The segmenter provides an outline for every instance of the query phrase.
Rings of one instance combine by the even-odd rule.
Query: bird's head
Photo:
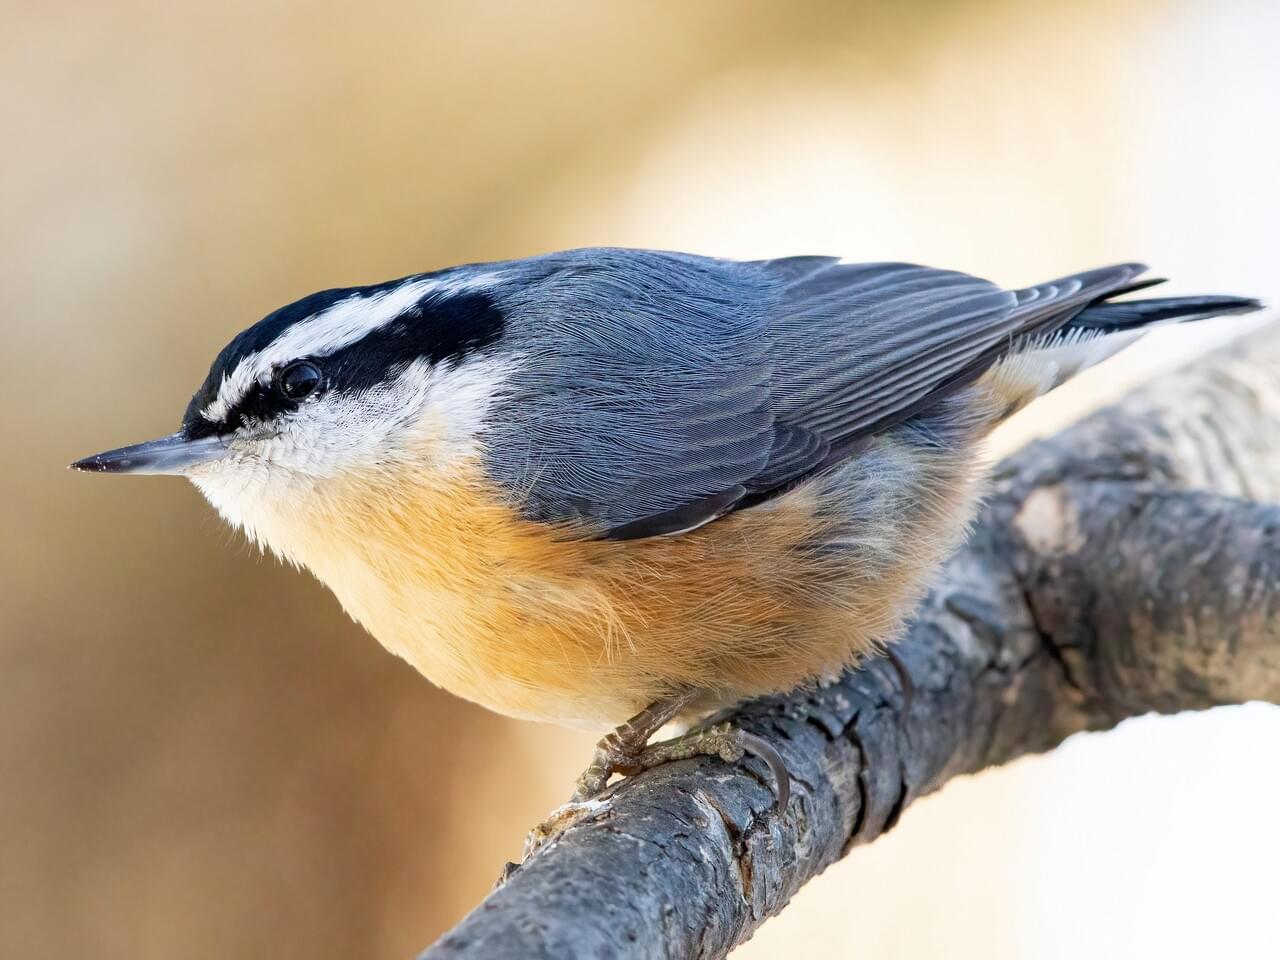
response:
[[[238,335],[220,352],[186,410],[180,429],[170,436],[89,456],[71,465],[76,469],[101,473],[182,475],[190,478],[227,518],[252,530],[256,510],[280,508],[326,484],[359,472],[392,471],[410,461],[420,468],[465,456],[475,447],[482,420],[510,365],[498,352],[506,320],[496,298],[503,278],[491,269],[461,268],[372,286],[319,292],[275,311]]]

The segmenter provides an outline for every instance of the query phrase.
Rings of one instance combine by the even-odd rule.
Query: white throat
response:
[[[483,451],[482,429],[516,362],[476,356],[457,364],[415,361],[385,383],[355,395],[337,392],[306,402],[263,438],[231,439],[228,457],[192,469],[187,476],[227,521],[243,529],[254,542],[292,560],[296,560],[286,532],[305,519],[309,504],[337,479],[356,473],[397,470],[411,464],[447,478],[454,466],[477,458]]]

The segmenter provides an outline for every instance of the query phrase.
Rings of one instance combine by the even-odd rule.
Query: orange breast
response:
[[[327,483],[266,532],[274,547],[310,568],[375,637],[441,687],[509,715],[596,728],[616,724],[663,694],[682,687],[705,689],[710,703],[789,688],[845,666],[890,637],[938,562],[960,537],[973,495],[964,465],[885,438],[878,449],[878,474],[859,486],[857,477],[834,475],[679,536],[620,542],[582,539],[571,529],[525,520],[483,480],[475,464],[459,466],[447,477],[421,470],[379,471]]]

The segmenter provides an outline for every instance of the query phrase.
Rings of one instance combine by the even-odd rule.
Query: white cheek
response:
[[[189,477],[224,518],[242,529],[255,541],[289,557],[286,521],[306,515],[307,503],[330,480],[356,470],[368,470],[404,462],[408,458],[446,473],[451,465],[475,456],[482,449],[479,437],[487,415],[512,370],[514,361],[474,358],[455,367],[415,362],[386,384],[357,396],[333,393],[306,404],[280,426],[278,434],[257,440],[236,441],[230,458],[191,470]]]
[[[356,396],[335,392],[308,405],[287,421],[279,435],[261,446],[261,456],[270,463],[319,479],[335,477],[347,471],[399,463],[410,457],[443,469],[480,451],[479,438],[485,419],[514,367],[513,362],[474,358],[456,366],[444,364],[433,367],[423,361],[414,362],[387,383]]]
[[[466,459],[479,453],[482,446],[480,438],[492,407],[501,398],[505,386],[519,362],[518,357],[503,359],[473,359],[457,367],[436,368],[430,372],[422,390],[421,415],[416,422],[439,431],[435,438],[438,457],[445,462]]]

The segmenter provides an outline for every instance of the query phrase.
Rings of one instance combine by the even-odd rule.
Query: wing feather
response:
[[[972,275],[906,263],[841,263],[833,257],[794,257],[744,263],[645,251],[577,251],[537,283],[523,283],[524,299],[506,308],[525,325],[520,335],[533,344],[540,363],[526,367],[511,391],[507,429],[493,448],[504,452],[499,468],[509,485],[521,491],[528,512],[537,519],[586,521],[602,537],[629,538],[678,533],[714,519],[744,503],[752,503],[850,455],[860,442],[936,404],[951,391],[973,380],[1022,338],[1050,333],[1102,296],[1132,284],[1142,265],[1123,263],[1011,292]]]

